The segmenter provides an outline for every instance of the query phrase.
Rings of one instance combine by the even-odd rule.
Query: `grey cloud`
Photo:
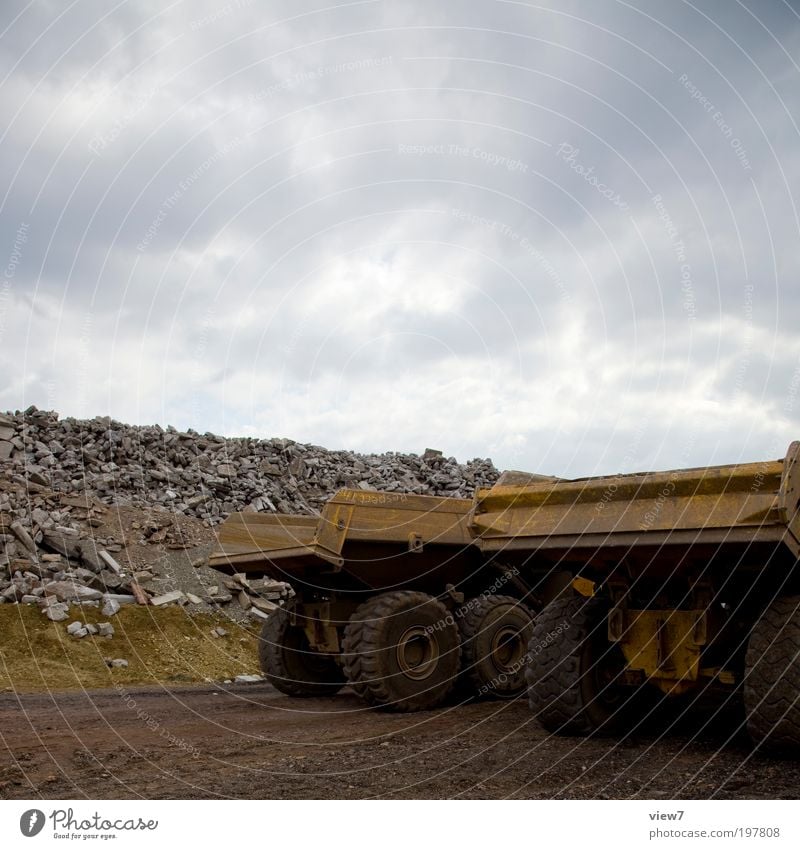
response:
[[[336,447],[418,450],[438,440],[447,453],[492,454],[497,463],[563,474],[751,458],[789,436],[799,417],[791,395],[797,360],[798,69],[791,60],[800,42],[800,21],[791,6],[777,2],[746,6],[592,3],[578,0],[549,4],[358,4],[324,10],[324,4],[273,3],[266,18],[256,3],[126,4],[103,20],[107,4],[79,3],[32,46],[63,6],[44,2],[28,8],[0,42],[0,75],[19,65],[0,89],[4,115],[19,113],[0,144],[0,173],[9,195],[0,210],[0,261],[14,263],[0,306],[4,366],[24,359],[24,372],[0,387],[2,405],[56,404],[64,414],[109,412],[122,419],[290,436]],[[24,5],[9,2],[2,10],[1,29]],[[30,235],[15,257],[15,233],[23,222]]]

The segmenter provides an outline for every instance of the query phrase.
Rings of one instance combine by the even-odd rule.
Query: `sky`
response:
[[[79,418],[107,415],[131,424],[159,424],[237,436],[282,437],[363,452],[440,450],[461,460],[490,456],[497,466],[568,477],[779,458],[800,432],[800,3],[788,0],[684,2],[602,0],[358,2],[131,2],[3,0],[0,20],[0,409],[44,408]]]

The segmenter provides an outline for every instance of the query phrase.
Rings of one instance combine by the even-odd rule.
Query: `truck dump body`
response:
[[[327,503],[318,517],[245,513],[234,514],[218,530],[218,545],[208,563],[221,571],[264,574],[279,580],[314,583],[318,587],[340,586],[371,588],[400,585],[410,580],[419,580],[429,573],[453,572],[456,580],[463,570],[455,562],[473,541],[467,523],[472,504],[471,500],[342,489]]]
[[[771,551],[780,551],[795,561],[800,555],[800,534],[798,462],[800,443],[794,442],[783,460],[652,473],[642,473],[566,481],[547,481],[518,486],[499,486],[477,492],[469,528],[484,553],[537,553],[551,560],[585,558],[593,551],[626,550],[631,556],[641,547],[660,550],[661,556],[683,555],[687,549],[706,546],[748,549],[754,546]]]

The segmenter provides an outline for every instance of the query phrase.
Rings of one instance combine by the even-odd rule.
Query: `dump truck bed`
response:
[[[511,552],[550,552],[550,556],[586,556],[579,551],[613,548],[622,549],[728,545],[785,547],[795,560],[800,556],[800,517],[797,500],[800,495],[799,442],[793,442],[783,460],[571,480],[552,480],[512,486],[498,486],[478,492],[469,522],[470,530],[484,553]]]
[[[218,530],[218,547],[210,557],[209,565],[222,571],[267,574],[279,580],[296,581],[318,576],[324,585],[324,576],[345,572],[358,584],[368,587],[386,586],[398,582],[398,557],[403,557],[402,575],[417,575],[438,567],[473,544],[467,522],[472,500],[343,489],[327,502],[319,517],[249,513],[233,514]]]

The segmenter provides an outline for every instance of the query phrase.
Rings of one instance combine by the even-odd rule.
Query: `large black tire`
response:
[[[263,626],[259,646],[259,658],[261,667],[268,681],[278,690],[293,697],[316,697],[333,695],[341,689],[346,682],[343,672],[332,657],[312,651],[302,627],[290,624],[290,612],[285,608],[279,608],[270,614]]]
[[[458,625],[462,641],[462,668],[460,684],[465,694],[509,699],[519,696],[526,688],[525,671],[527,652],[533,629],[533,616],[529,609],[517,599],[507,596],[482,596],[467,601],[459,610]]]
[[[354,689],[369,705],[395,711],[414,711],[431,709],[441,704],[453,688],[459,671],[460,657],[460,637],[453,617],[442,603],[424,593],[412,591],[387,592],[370,599],[356,610],[345,629],[343,641],[344,672]]]
[[[749,733],[754,742],[764,749],[776,753],[795,754],[800,746],[800,596],[785,596],[776,599],[763,613],[750,634],[746,655],[746,673],[744,683],[744,699]]]
[[[599,597],[588,598],[573,594],[555,599],[536,617],[529,646],[526,676],[530,706],[542,726],[550,732],[567,735],[614,734],[625,720],[625,704],[630,694],[615,680],[624,668],[624,660],[618,646],[608,643],[606,622],[607,602]]]

